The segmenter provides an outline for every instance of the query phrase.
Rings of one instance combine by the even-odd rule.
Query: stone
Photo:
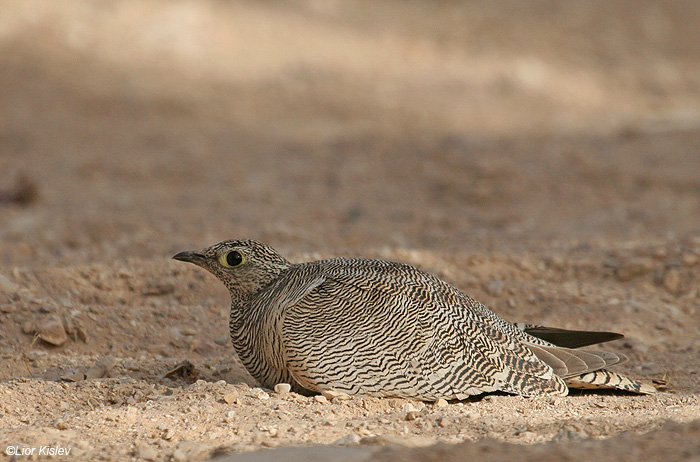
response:
[[[418,411],[418,410],[414,404],[409,402],[409,403],[404,404],[403,409],[402,407],[404,413],[405,411],[406,413],[414,411]]]
[[[158,456],[158,452],[155,448],[145,445],[141,445],[137,447],[136,453],[136,457],[140,459],[147,460],[155,460]]]
[[[10,280],[2,274],[0,274],[0,291],[12,294],[16,293],[19,289],[19,286]]]
[[[492,296],[496,296],[500,295],[503,290],[504,286],[504,282],[500,280],[491,280],[483,284],[483,288],[486,293]]]
[[[406,415],[405,419],[408,421],[413,421],[419,419],[421,415],[419,411],[417,411],[413,410],[406,413]]]
[[[31,321],[27,321],[22,324],[22,332],[25,334],[33,334],[37,331],[36,330],[33,323]]]
[[[316,402],[321,403],[328,403],[328,399],[325,396],[321,395],[315,395],[313,398]]]
[[[223,400],[228,404],[237,404],[239,401],[239,396],[238,392],[234,391],[229,393],[228,393],[223,396]]]
[[[335,390],[331,389],[332,390],[325,390],[321,392],[323,396],[330,401],[336,400],[341,401],[350,400],[353,398],[349,394]]]
[[[351,445],[357,445],[361,442],[361,437],[355,434],[349,434],[333,442],[332,445],[346,446]]]
[[[286,383],[279,383],[274,386],[274,389],[275,393],[280,394],[286,394],[290,392],[291,390],[291,385]]]
[[[108,374],[115,365],[116,361],[113,356],[108,356],[94,366],[89,369],[85,374],[85,380],[91,380],[101,378]]]
[[[47,343],[56,346],[61,346],[68,340],[68,336],[65,330],[62,320],[57,316],[50,316],[40,324],[37,330],[40,339]]]
[[[654,264],[650,258],[642,257],[636,258],[622,264],[618,269],[616,273],[617,278],[619,281],[626,282],[649,273],[653,270]]]
[[[444,399],[441,398],[436,401],[435,400],[434,407],[437,408],[443,408],[448,406],[448,402]]]
[[[665,289],[669,292],[674,294],[680,292],[681,280],[680,273],[678,269],[673,267],[667,269],[663,275],[662,284]]]
[[[250,392],[251,396],[260,400],[266,400],[270,399],[270,397],[268,393],[263,390],[259,388],[252,388]]]
[[[698,262],[698,256],[693,253],[687,252],[681,256],[681,263],[686,266],[693,266],[697,264]]]

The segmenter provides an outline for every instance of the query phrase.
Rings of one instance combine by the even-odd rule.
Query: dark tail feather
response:
[[[577,348],[611,341],[623,338],[623,334],[608,332],[580,331],[546,327],[545,326],[527,325],[520,323],[515,325],[528,334],[546,341],[561,347],[572,348]]]

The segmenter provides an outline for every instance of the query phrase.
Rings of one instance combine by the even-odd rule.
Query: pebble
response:
[[[687,252],[681,256],[681,261],[683,265],[688,266],[693,266],[697,264],[698,262],[698,256],[693,253]]]
[[[225,394],[222,399],[228,404],[238,404],[239,400],[239,396],[238,392],[234,391],[233,392]],[[260,390],[262,393],[266,393],[264,391]],[[263,398],[259,398],[257,399],[261,399]]]
[[[315,395],[313,398],[316,402],[321,403],[328,403],[328,399],[325,396],[321,395]]]
[[[291,390],[291,385],[287,383],[279,383],[274,386],[274,389],[275,393],[280,394],[286,394],[290,392]]]
[[[115,358],[111,356],[108,356],[94,366],[89,369],[85,374],[85,379],[88,380],[94,379],[101,378],[108,374],[113,368],[116,362]]]
[[[191,351],[193,351],[201,356],[209,357],[215,355],[217,352],[217,345],[214,343],[207,340],[202,341],[197,341],[193,342],[190,346]]]
[[[0,291],[13,294],[17,292],[19,290],[19,286],[13,282],[8,279],[7,277],[2,274],[0,274]]]
[[[360,443],[361,439],[362,438],[358,435],[354,434],[349,434],[332,443],[332,445],[346,446],[349,445],[356,445]]]
[[[59,430],[67,430],[69,427],[63,419],[60,418],[54,421],[54,427]]]
[[[0,312],[5,313],[10,313],[16,311],[16,307],[12,305],[4,305],[0,306]]]
[[[331,401],[336,400],[341,401],[350,400],[353,398],[349,394],[335,390],[323,390],[322,394],[326,399]]]
[[[257,399],[262,400],[266,400],[270,399],[270,397],[268,393],[263,390],[259,388],[254,388],[250,390],[250,395]]]
[[[504,286],[504,282],[500,280],[493,280],[486,282],[483,286],[484,291],[488,294],[492,296],[496,296],[500,295],[503,290]]]
[[[441,427],[448,427],[450,423],[450,420],[446,417],[440,417],[442,418],[438,419],[437,424]]]
[[[408,421],[413,421],[419,419],[421,415],[419,411],[413,410],[408,412],[407,411],[405,418]]]
[[[681,283],[680,273],[678,269],[674,268],[668,268],[665,272],[663,276],[662,282],[663,286],[667,291],[671,293],[675,293],[679,292],[680,287]]]
[[[636,258],[624,263],[616,272],[617,280],[625,282],[633,279],[647,274],[653,270],[654,264],[651,259],[642,257],[643,258]]]
[[[68,340],[68,336],[65,330],[62,320],[56,316],[51,316],[41,323],[36,330],[43,341],[56,346],[61,346]]]
[[[32,322],[31,321],[27,321],[22,324],[22,332],[25,334],[33,334],[37,331],[36,330]]]
[[[172,454],[173,461],[182,462],[193,460],[203,460],[210,450],[205,444],[196,441],[186,440],[180,442]]]
[[[136,453],[136,457],[146,460],[155,460],[158,456],[158,451],[154,448],[144,445],[140,445],[137,449]]]
[[[386,434],[385,435],[373,436],[362,438],[360,444],[388,446],[401,446],[413,448],[422,447],[433,445],[435,441],[428,438],[416,436],[405,436]]]
[[[418,408],[415,407],[413,403],[405,403],[403,407],[403,412],[407,413],[415,411],[418,411]]]
[[[440,398],[434,403],[434,407],[439,408],[443,408],[448,406],[448,402],[444,399]]]

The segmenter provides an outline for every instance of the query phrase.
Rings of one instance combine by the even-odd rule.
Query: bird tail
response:
[[[585,373],[577,376],[568,377],[564,379],[568,387],[580,389],[614,389],[641,394],[651,394],[657,391],[653,385],[631,379],[612,371],[603,369]]]

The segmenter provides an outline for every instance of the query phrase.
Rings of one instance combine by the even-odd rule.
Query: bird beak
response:
[[[206,260],[205,256],[199,252],[193,251],[185,251],[177,254],[172,257],[173,259],[177,260],[191,263],[195,264],[199,266],[203,266],[205,264]]]

